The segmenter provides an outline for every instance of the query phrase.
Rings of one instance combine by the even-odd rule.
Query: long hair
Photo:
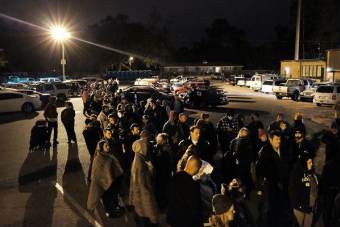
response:
[[[225,213],[224,213],[220,215],[212,215],[210,219],[211,227],[229,227],[229,220],[227,216],[227,212]]]
[[[179,161],[177,165],[177,171],[180,171],[184,170],[188,160],[192,155],[199,155],[199,149],[197,145],[193,145],[193,144],[189,146],[185,153]]]

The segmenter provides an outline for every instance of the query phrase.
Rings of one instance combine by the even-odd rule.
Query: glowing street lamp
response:
[[[72,36],[63,29],[61,28],[53,28],[52,31],[52,33],[55,39],[61,42],[62,46],[62,56],[61,63],[63,71],[63,81],[65,81],[65,64],[66,66],[65,53],[64,40],[71,37]]]
[[[131,72],[131,68],[132,62],[134,59],[135,58],[131,56],[129,59],[129,62],[130,70]]]

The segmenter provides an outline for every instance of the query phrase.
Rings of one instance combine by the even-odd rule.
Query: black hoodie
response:
[[[200,188],[199,182],[193,180],[191,175],[184,171],[181,171],[174,174],[174,176],[170,179],[169,190],[170,190],[168,211],[166,218],[167,223],[174,227],[199,227],[204,225]]]

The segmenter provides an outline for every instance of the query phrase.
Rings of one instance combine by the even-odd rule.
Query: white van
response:
[[[271,80],[266,80],[262,85],[261,93],[262,92],[267,94],[272,93],[273,89],[274,86],[278,86],[283,83],[286,83],[286,80],[281,79],[277,80],[275,80],[269,79]]]
[[[250,81],[247,81],[246,86],[256,91],[261,90],[262,88],[263,83],[267,80],[271,79],[273,80],[282,79],[282,78],[274,74],[258,74],[253,76]]]

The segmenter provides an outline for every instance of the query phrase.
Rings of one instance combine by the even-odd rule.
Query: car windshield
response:
[[[262,84],[265,85],[272,85],[273,81],[266,81]]]
[[[288,81],[287,82],[287,86],[299,86],[300,85],[300,81],[298,80],[290,80]]]
[[[334,87],[332,86],[322,86],[318,88],[317,91],[319,93],[333,93]]]

